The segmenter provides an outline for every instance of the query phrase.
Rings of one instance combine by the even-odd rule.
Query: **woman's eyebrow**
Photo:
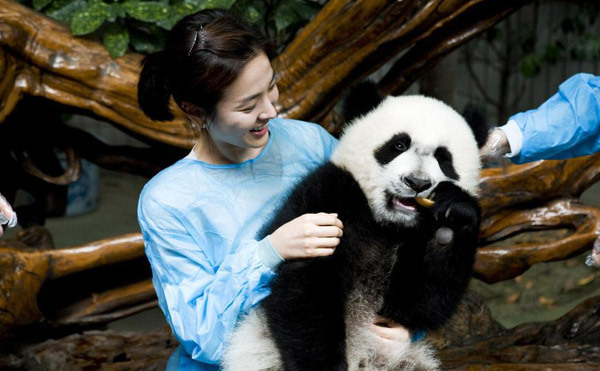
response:
[[[243,99],[238,102],[238,105],[241,105],[249,102],[255,99],[263,93],[261,92],[247,97]],[[274,71],[273,70],[273,74],[269,84],[270,87],[274,81],[275,77]]]

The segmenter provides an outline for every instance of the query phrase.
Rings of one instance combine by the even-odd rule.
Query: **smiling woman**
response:
[[[168,107],[171,95],[184,112],[198,139],[190,154],[169,167],[150,180],[140,195],[138,216],[160,306],[181,345],[169,360],[168,369],[218,369],[226,337],[231,333],[239,318],[270,293],[269,285],[279,263],[285,259],[331,255],[340,241],[343,226],[336,214],[305,214],[282,226],[266,237],[258,239],[257,233],[278,204],[298,180],[328,159],[337,141],[319,125],[293,120],[276,118],[276,106],[279,95],[270,61],[271,49],[267,39],[252,26],[242,22],[228,12],[212,8],[183,18],[170,32],[165,50],[148,56],[144,61],[138,85],[138,101],[145,114],[155,120],[168,120],[173,117]]]
[[[222,98],[217,105],[215,113],[210,117],[206,119],[208,135],[204,135],[194,150],[198,159],[208,162],[225,164],[242,162],[256,157],[266,145],[268,137],[268,121],[277,115],[274,105],[278,98],[278,91],[274,79],[274,74],[269,60],[265,54],[261,53],[255,57],[244,67],[239,76],[231,85],[224,90]],[[194,120],[202,120],[203,118],[192,114],[190,118]]]

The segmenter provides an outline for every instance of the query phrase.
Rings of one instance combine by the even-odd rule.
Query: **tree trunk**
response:
[[[332,110],[345,88],[354,82],[365,77],[396,56],[404,53],[381,83],[386,92],[400,92],[448,53],[524,5],[528,1],[504,0],[431,0],[427,1],[407,0],[402,1],[380,0],[330,0],[308,25],[304,27],[283,53],[273,61],[281,94],[280,111],[282,116],[316,121],[333,131],[339,123],[335,122]],[[66,105],[81,108],[143,136],[174,145],[190,147],[194,136],[187,128],[181,114],[172,122],[153,122],[144,116],[138,106],[136,89],[141,55],[130,52],[114,61],[102,45],[85,39],[72,37],[67,28],[44,16],[11,0],[0,0],[0,84],[0,122],[4,120],[24,94],[41,96]]]

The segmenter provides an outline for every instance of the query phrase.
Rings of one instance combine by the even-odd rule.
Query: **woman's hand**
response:
[[[383,345],[388,346],[398,341],[402,342],[406,342],[410,340],[410,334],[408,330],[399,324],[390,319],[383,317],[378,316],[373,320],[373,324],[371,326],[371,331],[376,335],[378,339]]]
[[[484,146],[479,150],[479,154],[483,161],[497,159],[507,154],[511,151],[510,145],[507,137],[503,130],[496,128],[490,132],[486,142]]]
[[[283,259],[314,257],[327,256],[333,254],[335,248],[340,242],[343,232],[343,223],[337,218],[337,214],[319,213],[317,214],[305,214],[292,220],[275,230],[269,237],[271,243]]]

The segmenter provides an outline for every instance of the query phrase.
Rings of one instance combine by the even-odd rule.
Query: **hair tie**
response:
[[[200,28],[200,30],[195,32],[194,35],[194,39],[192,44],[186,56],[190,56],[192,51],[193,51],[196,44],[198,40],[198,35],[200,35],[200,49],[204,49],[205,39],[205,37],[203,29],[203,25],[201,23]]]

